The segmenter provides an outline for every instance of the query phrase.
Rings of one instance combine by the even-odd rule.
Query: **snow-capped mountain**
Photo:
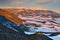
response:
[[[47,17],[49,16],[54,17],[60,17],[60,14],[50,10],[45,10],[41,9],[43,10],[37,9],[38,10],[34,9],[21,8],[17,9],[19,8],[5,8],[7,9],[2,8],[5,10],[15,14],[18,15],[25,17],[34,17],[38,16]]]

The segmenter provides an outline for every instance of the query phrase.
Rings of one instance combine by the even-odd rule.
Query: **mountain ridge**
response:
[[[44,17],[48,17],[51,16],[51,17],[55,18],[58,17],[56,18],[60,17],[60,13],[58,13],[54,11],[49,10],[45,9],[47,10],[41,9],[43,10],[39,9],[34,8],[36,9],[32,8],[0,8],[7,11],[9,11],[7,12],[13,13],[18,16],[29,17],[33,17],[34,15],[34,17],[42,15],[40,16]]]

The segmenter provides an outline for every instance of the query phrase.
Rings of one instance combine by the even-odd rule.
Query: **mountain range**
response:
[[[29,17],[34,17],[38,16],[47,17],[52,16],[50,17],[56,18],[60,17],[60,13],[55,12],[50,10],[39,9],[35,9],[25,8],[2,8],[2,9],[7,11],[11,13],[13,13],[18,16]]]

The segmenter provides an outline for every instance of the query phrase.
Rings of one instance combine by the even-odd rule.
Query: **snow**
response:
[[[56,35],[58,36],[51,36],[53,37],[50,36],[51,39],[56,40],[60,40],[60,35]]]
[[[28,31],[23,32],[28,35],[35,34],[37,32],[41,32],[45,35],[54,40],[60,40],[60,35],[54,36],[47,36],[51,34],[51,33],[60,32],[60,24],[59,26],[60,22],[60,19],[58,20],[59,19],[55,20],[57,19],[54,20],[51,18],[52,17],[48,18],[47,17],[45,18],[38,16],[37,17],[29,18],[23,17],[19,17],[25,20],[27,21],[24,23],[30,24],[28,23],[33,23],[37,25],[38,24],[42,26],[40,27],[36,27],[26,26],[29,27],[29,31],[27,32]],[[45,22],[43,21],[47,22],[45,24],[40,22]],[[52,21],[53,20],[54,21],[52,22],[49,21]],[[55,22],[57,23],[54,23]],[[51,24],[53,25],[50,25]]]

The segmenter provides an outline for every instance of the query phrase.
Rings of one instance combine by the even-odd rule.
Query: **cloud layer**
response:
[[[7,4],[12,5],[12,4],[16,5],[20,4],[25,5],[23,4],[28,5],[30,5],[34,4],[32,5],[37,4],[46,4],[50,3],[54,3],[58,0],[0,0],[0,4],[3,4],[1,5],[5,4],[9,5]]]
[[[37,0],[36,3],[42,4],[46,4],[53,3],[57,2],[57,0]]]
[[[25,4],[23,3],[28,4],[30,5],[31,3],[31,5],[34,4],[46,4],[50,3],[54,3],[58,0],[13,0],[12,3],[13,5],[13,3],[18,4],[22,4],[20,3]]]

